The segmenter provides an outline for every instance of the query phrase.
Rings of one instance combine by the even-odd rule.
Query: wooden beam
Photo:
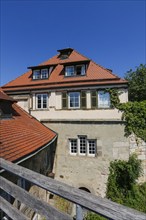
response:
[[[1,196],[0,198],[0,206],[1,210],[3,210],[11,219],[20,220],[20,219],[23,220],[28,220],[28,218],[22,213],[7,201],[3,198]]]
[[[59,212],[58,210],[51,206],[47,203],[43,201],[42,201],[34,196],[30,194],[26,191],[13,183],[2,177],[0,177],[0,184],[1,188],[9,194],[16,198],[21,202],[25,204],[34,210],[35,212],[40,214],[41,215],[46,217],[46,220],[64,220],[64,219],[68,220],[72,220],[72,219],[69,215]]]
[[[47,190],[72,202],[81,206],[87,209],[97,213],[109,219],[118,220],[145,220],[146,218],[146,214],[142,213],[130,208],[124,206],[113,202],[107,199],[101,198],[83,191],[75,188],[68,185],[42,175],[25,168],[12,163],[3,159],[1,159],[1,167],[11,172],[12,173],[24,178],[25,179],[41,187],[42,188]]]

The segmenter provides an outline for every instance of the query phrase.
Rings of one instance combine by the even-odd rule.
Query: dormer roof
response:
[[[30,71],[27,72],[22,75],[14,80],[6,84],[2,87],[5,91],[14,91],[31,89],[31,90],[35,89],[50,88],[50,89],[57,88],[71,87],[82,86],[102,85],[121,84],[127,84],[127,81],[120,78],[111,71],[95,63],[95,62],[71,48],[68,48],[64,49],[58,50],[59,54],[56,55],[44,62],[38,65],[32,66]],[[66,77],[64,73],[65,71],[65,66],[69,66],[80,64],[86,64],[86,74],[81,76],[71,77]],[[34,68],[46,68],[47,66],[49,67],[53,67],[52,71],[50,75],[47,79],[36,80],[32,80],[32,76]],[[68,56],[64,59],[60,58],[61,53],[62,54],[68,54]]]

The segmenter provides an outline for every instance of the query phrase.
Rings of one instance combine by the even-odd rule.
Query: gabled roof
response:
[[[69,47],[70,53],[67,59],[60,59],[60,54],[58,54],[55,56],[44,62],[37,66],[40,66],[38,67],[54,66],[54,68],[51,74],[48,79],[40,80],[32,80],[32,70],[29,71],[12,81],[4,85],[2,88],[6,91],[20,90],[42,88],[43,86],[48,88],[52,88],[71,87],[80,84],[80,86],[88,85],[113,84],[125,84],[128,82],[125,80],[121,79],[117,76],[107,69],[97,64],[88,58]],[[64,67],[67,65],[72,65],[76,63],[88,63],[88,69],[87,67],[86,75],[83,76],[67,77],[64,76]],[[58,50],[61,54],[61,51],[65,51],[68,49]],[[31,68],[34,69],[34,67]]]
[[[11,118],[0,120],[0,157],[10,161],[18,161],[37,151],[42,149],[45,145],[49,144],[55,137],[56,133],[46,127],[33,117],[31,116],[21,108],[15,103],[12,103],[12,118]]]

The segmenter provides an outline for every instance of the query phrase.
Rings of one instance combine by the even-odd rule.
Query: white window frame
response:
[[[78,136],[77,140],[76,138],[70,138],[69,141],[69,151],[70,155],[77,156],[77,155],[80,156],[95,157],[96,157],[97,153],[97,140],[95,139],[88,139],[86,135],[78,135]],[[91,141],[95,142],[94,143],[95,150],[94,153],[90,153],[89,150],[89,142]],[[84,153],[80,152],[82,146],[81,145],[81,138],[85,138],[85,146],[82,147],[85,147],[85,151]],[[76,141],[76,146],[77,150],[76,152],[72,152],[71,149],[72,145],[71,141]]]
[[[75,155],[75,157],[78,153],[78,141],[79,140],[75,139],[71,138],[73,139],[69,139],[70,153],[71,155]],[[77,147],[76,153],[71,151],[72,146],[73,148],[71,141],[76,141],[76,149]]]
[[[110,93],[103,90],[99,90],[98,93],[98,108],[110,108]],[[104,96],[108,95],[108,104],[103,103],[103,105],[101,99],[100,101],[100,96],[103,95],[103,96],[106,95]]]
[[[47,68],[45,69],[41,69],[41,79],[47,79],[48,77],[48,69]],[[43,73],[44,75],[43,71],[46,71],[45,75],[47,76],[45,77],[43,77]]]
[[[48,107],[48,94],[46,93],[39,93],[41,94],[36,94],[36,109],[40,110],[43,109],[47,109]],[[47,96],[46,97],[46,108],[43,107],[43,95]],[[41,96],[41,108],[38,108],[38,96]]]
[[[85,75],[85,65],[83,64],[79,65],[76,65],[75,68],[76,68],[75,75],[80,76],[81,76]],[[81,74],[78,75],[77,72],[77,67],[81,67]]]
[[[33,79],[37,80],[35,79],[41,79],[41,74],[40,70],[36,69],[38,70],[33,70]],[[39,77],[37,77],[38,74]]]
[[[86,156],[87,154],[87,136],[78,136],[78,152],[80,156]],[[80,151],[81,149],[81,138],[85,138],[85,153],[81,153]],[[83,145],[82,147],[84,147]]]
[[[80,92],[69,92],[68,95],[68,108],[71,109],[79,109],[80,107],[80,96]],[[78,99],[78,103],[79,105],[77,106],[72,106],[74,107],[70,106],[70,95],[74,93],[78,93],[79,94]],[[75,102],[74,101],[74,103],[75,103]]]
[[[75,74],[75,67],[73,66],[66,66],[65,69],[65,76],[74,76]],[[73,68],[72,74],[69,74],[68,70],[69,68]]]
[[[87,152],[88,156],[93,157],[97,156],[96,155],[97,146],[97,142],[96,139],[88,139],[87,142]],[[93,141],[95,145],[95,153],[90,153],[89,150],[89,142],[92,141]]]
[[[49,75],[49,70],[46,68],[42,69],[39,69],[33,70],[33,78],[34,80],[43,79],[47,79]],[[46,77],[43,77],[43,71],[46,71]],[[37,77],[37,73],[38,75],[40,77]]]

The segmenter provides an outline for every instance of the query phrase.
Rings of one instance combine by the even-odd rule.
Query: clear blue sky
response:
[[[113,72],[122,77],[129,69],[133,69],[141,63],[146,63],[146,0],[109,0],[105,1],[91,0],[70,0],[66,1],[33,0],[1,0],[1,73],[1,86],[27,71],[27,67],[39,64],[56,54],[58,49],[69,47],[73,48],[85,55],[104,67],[113,69]]]

